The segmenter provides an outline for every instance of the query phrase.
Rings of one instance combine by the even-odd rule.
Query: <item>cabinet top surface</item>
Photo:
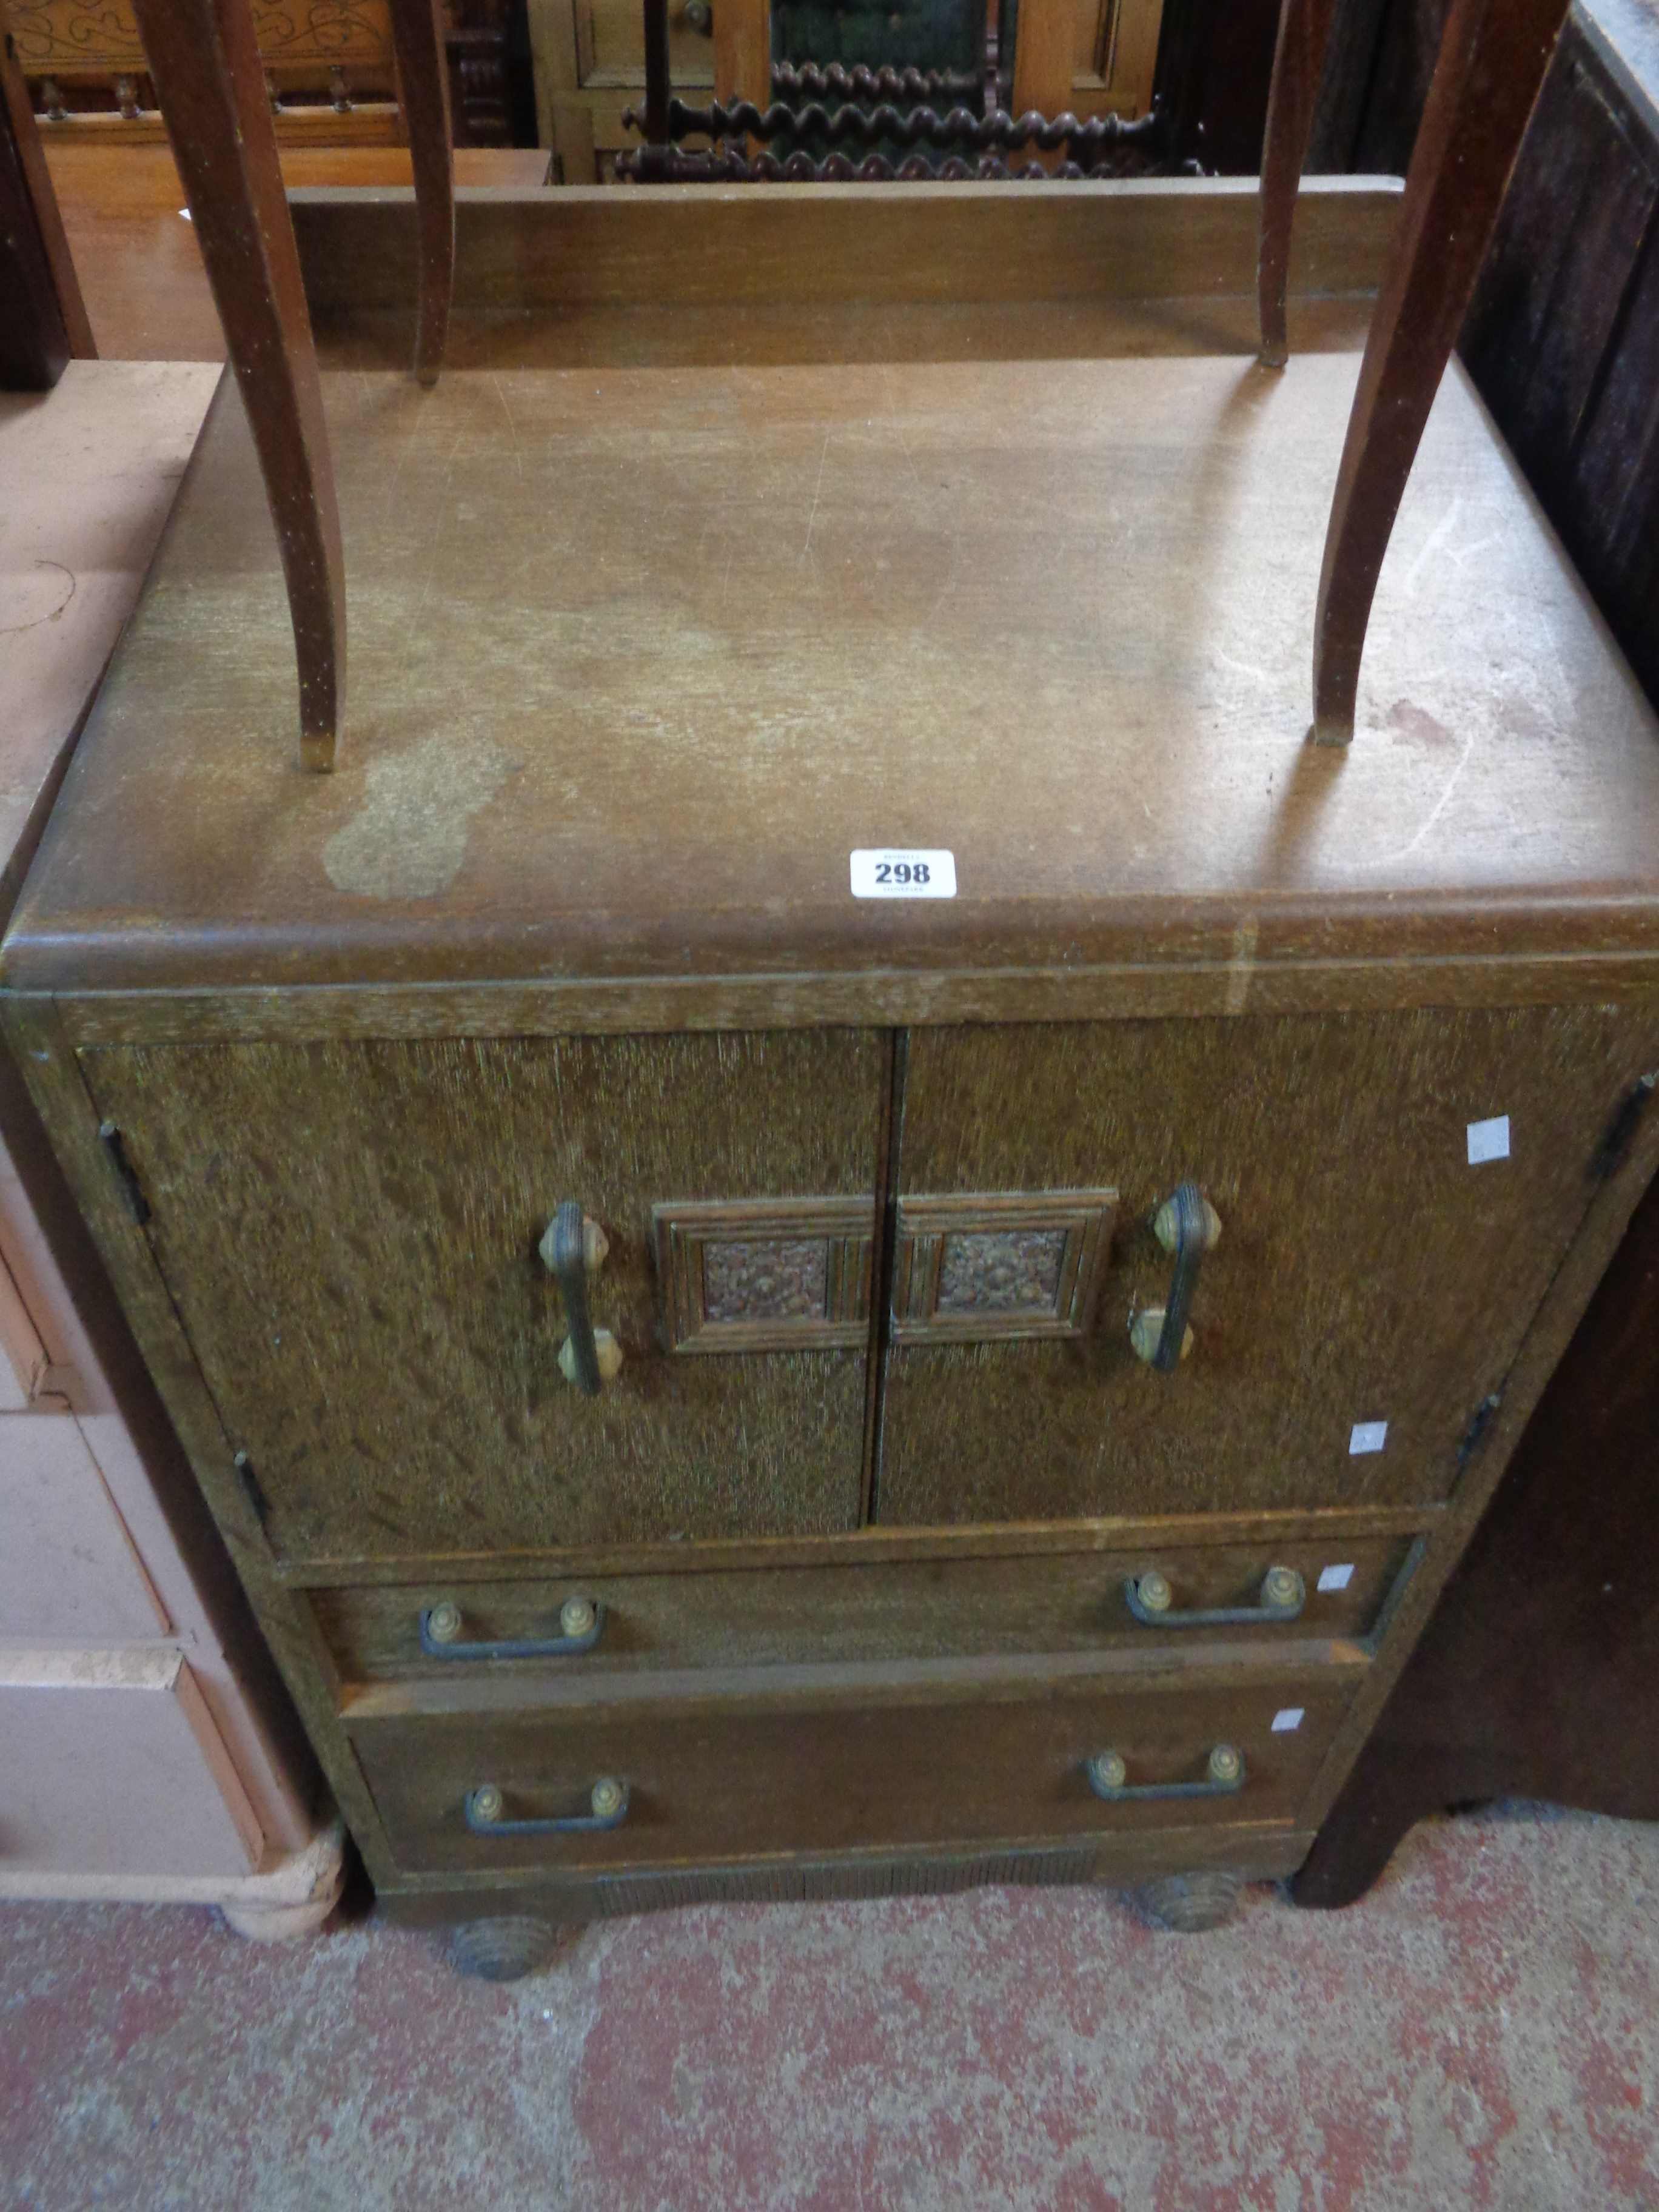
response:
[[[351,681],[338,772],[317,779],[297,769],[295,665],[274,543],[240,400],[222,386],[146,592],[83,738],[7,943],[6,982],[52,990],[951,970],[1652,949],[1659,941],[1659,726],[1457,368],[1437,400],[1384,568],[1363,672],[1358,738],[1346,755],[1307,744],[1314,605],[1327,511],[1358,362],[1341,354],[1300,357],[1278,374],[1243,356],[453,374],[428,393],[399,377],[342,374],[326,380],[347,558]],[[951,851],[956,898],[854,899],[848,854],[872,847]]]

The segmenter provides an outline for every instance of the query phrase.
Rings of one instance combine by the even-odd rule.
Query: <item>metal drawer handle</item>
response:
[[[1222,1228],[1220,1218],[1196,1183],[1187,1180],[1158,1209],[1152,1225],[1161,1246],[1174,1255],[1175,1264],[1166,1305],[1141,1308],[1131,1317],[1129,1335],[1135,1355],[1160,1373],[1171,1373],[1192,1347],[1188,1316],[1203,1255],[1218,1242]]]
[[[1237,1794],[1244,1784],[1246,1769],[1243,1753],[1232,1745],[1217,1744],[1209,1754],[1205,1781],[1168,1784],[1128,1784],[1126,1763],[1121,1754],[1110,1749],[1097,1753],[1085,1762],[1085,1775],[1093,1793],[1108,1802],[1224,1797]]]
[[[1173,1608],[1171,1587],[1165,1577],[1156,1570],[1124,1581],[1124,1596],[1130,1613],[1138,1622],[1150,1627],[1188,1627],[1292,1622],[1304,1610],[1306,1595],[1304,1579],[1297,1571],[1280,1565],[1269,1567],[1261,1584],[1259,1602],[1253,1606],[1184,1610]]]
[[[594,1329],[588,1310],[588,1278],[598,1272],[608,1254],[608,1242],[598,1224],[586,1217],[575,1201],[562,1201],[538,1249],[544,1262],[557,1280],[564,1305],[568,1334],[559,1354],[560,1370],[584,1395],[596,1396],[623,1365],[622,1348],[609,1331]]]
[[[464,1804],[465,1822],[471,1833],[487,1836],[514,1836],[601,1832],[618,1828],[627,1818],[629,1803],[629,1785],[615,1778],[605,1777],[594,1782],[590,1795],[591,1811],[587,1814],[554,1818],[509,1820],[503,1818],[504,1802],[502,1792],[495,1784],[481,1784],[468,1793]]]
[[[586,1597],[568,1598],[560,1608],[557,1636],[514,1640],[462,1641],[463,1617],[459,1605],[448,1599],[422,1611],[420,1616],[420,1648],[427,1656],[453,1660],[505,1660],[572,1656],[590,1651],[598,1644],[605,1626],[605,1606]]]

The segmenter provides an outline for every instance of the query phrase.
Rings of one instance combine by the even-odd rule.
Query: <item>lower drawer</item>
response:
[[[908,1685],[851,1702],[811,1696],[633,1701],[500,1714],[487,1711],[359,1719],[352,1740],[400,1865],[413,1872],[604,1868],[914,1845],[1053,1840],[1180,1825],[1291,1822],[1364,1670],[1345,1665],[1243,1686],[1152,1690],[1104,1682],[1099,1674]],[[1127,1793],[1105,1799],[1090,1784],[1090,1760]],[[593,1826],[595,1802],[613,1808],[619,1795],[625,1808],[611,1826]],[[522,1825],[557,1820],[586,1823],[559,1832]],[[1235,1778],[1217,1749],[1230,1747],[1242,1763]]]
[[[1370,1632],[1410,1558],[1409,1539],[1334,1539],[1282,1544],[1160,1547],[1111,1553],[966,1558],[708,1573],[432,1583],[313,1590],[309,1598],[343,1680],[363,1683],[399,1678],[459,1679],[474,1668],[632,1670],[1081,1651],[1136,1645],[1154,1648],[1188,1636],[1232,1642],[1362,1637]],[[598,1632],[561,1656],[487,1657],[479,1648],[560,1638],[562,1609],[574,1598],[595,1607]],[[1273,1567],[1291,1569],[1303,1584],[1298,1605],[1263,1612],[1264,1583]],[[1131,1607],[1127,1585],[1155,1571],[1165,1583],[1164,1609]],[[422,1620],[445,1605],[455,1609],[450,1641],[422,1644]],[[1226,1623],[1193,1625],[1190,1614],[1218,1610],[1243,1616]]]

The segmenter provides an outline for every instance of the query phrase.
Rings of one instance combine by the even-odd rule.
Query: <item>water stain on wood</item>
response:
[[[484,738],[454,740],[435,734],[404,754],[375,761],[367,770],[367,792],[362,808],[325,845],[322,862],[337,890],[376,898],[434,896],[449,888],[465,861],[470,819],[490,803],[514,770],[509,755]]]

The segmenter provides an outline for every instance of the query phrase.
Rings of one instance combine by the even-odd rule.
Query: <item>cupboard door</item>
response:
[[[246,1451],[278,1553],[293,1558],[376,1556],[842,1530],[857,1526],[862,1503],[870,1273],[888,1042],[876,1031],[98,1048],[82,1056],[90,1091],[148,1204],[152,1247],[234,1448]],[[582,1395],[560,1371],[566,1307],[538,1246],[565,1200],[599,1224],[610,1249],[589,1286],[591,1320],[621,1345],[623,1367],[596,1396]],[[677,1270],[672,1285],[658,1282],[660,1255]]]
[[[1599,1139],[1659,1045],[1651,1013],[1580,1007],[918,1030],[908,1040],[897,1144],[897,1248],[874,1511],[881,1522],[913,1524],[1432,1503],[1450,1492],[1473,1415],[1505,1373],[1589,1202]],[[1163,1373],[1136,1355],[1131,1326],[1151,1349],[1146,1310],[1168,1307],[1175,1265],[1153,1231],[1154,1216],[1184,1182],[1195,1183],[1220,1224],[1192,1292],[1190,1353]],[[1092,1200],[1103,1227],[1087,1310],[1067,1289],[1060,1214],[1073,1194]],[[984,1209],[1018,1194],[1036,1226],[1012,1237]]]

